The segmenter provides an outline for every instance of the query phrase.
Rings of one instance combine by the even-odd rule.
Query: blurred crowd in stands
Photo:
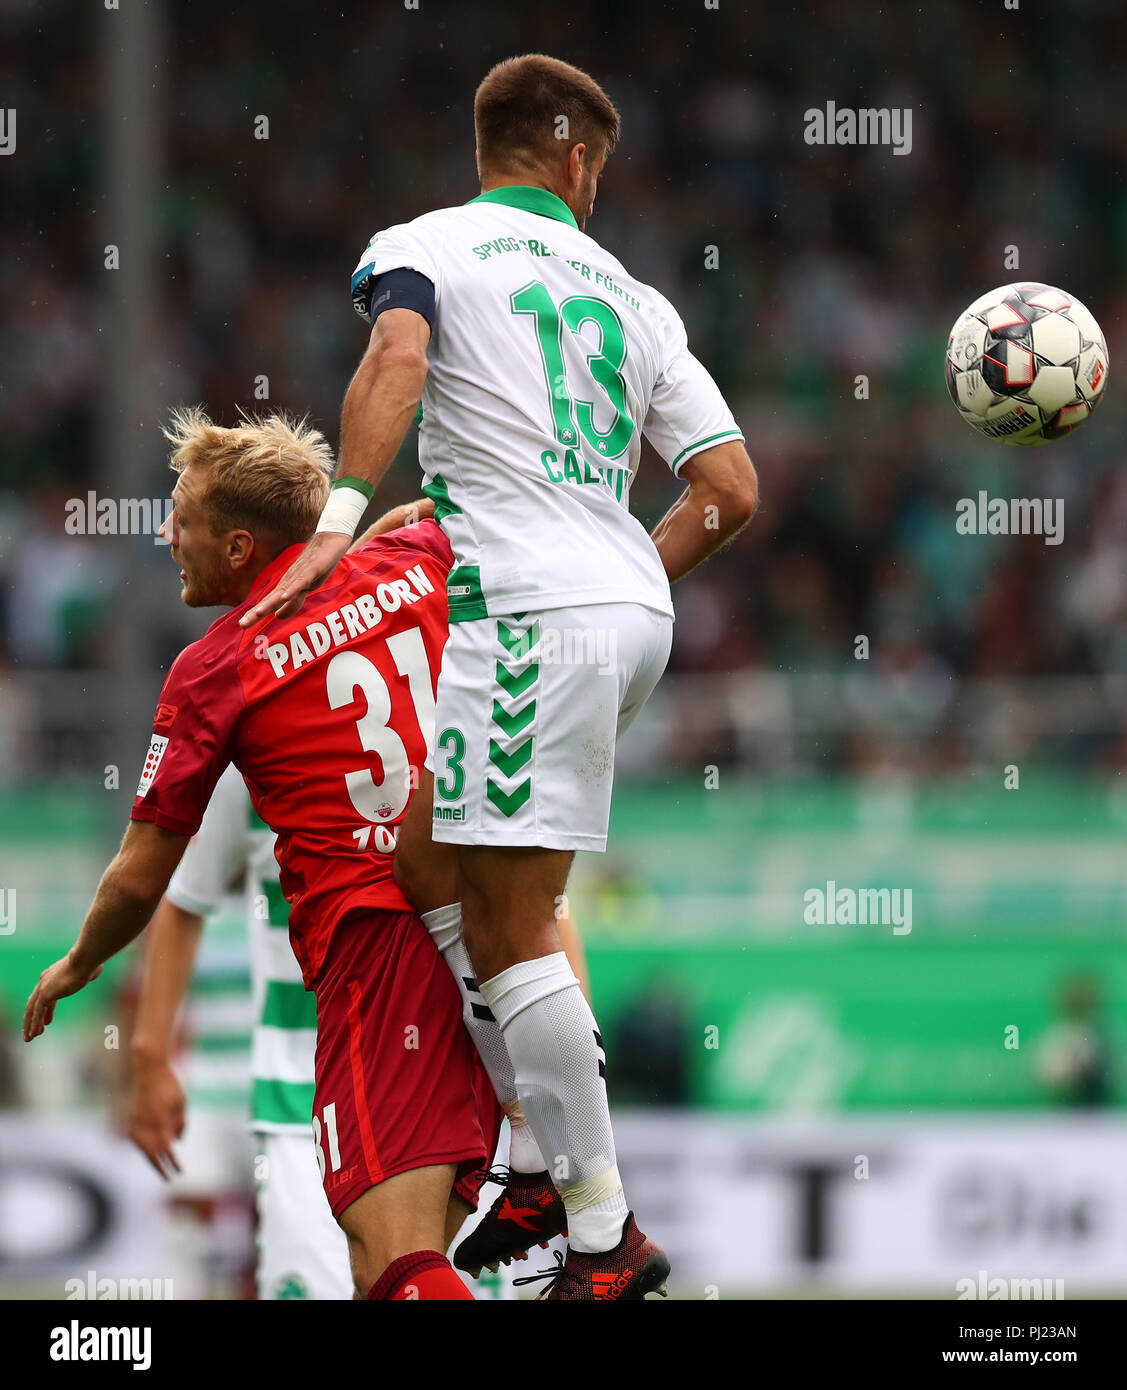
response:
[[[564,6],[457,4],[221,5],[163,6],[162,55],[155,74],[160,168],[150,208],[158,268],[150,417],[136,423],[152,441],[151,497],[170,487],[159,429],[168,405],[198,401],[227,424],[241,407],[308,413],[336,446],[341,398],[367,337],[349,302],[349,273],[374,230],[476,195],[471,114],[474,85],[498,58],[542,50],[580,64],[604,83],[623,114],[623,136],[602,180],[590,234],[680,308],[694,349],[728,394],[761,477],[762,511],[746,535],[680,586],[672,673],[858,674],[857,636],[869,638],[865,678],[936,692],[964,679],[1127,676],[1127,482],[1119,360],[1127,298],[1127,122],[1110,53],[1127,51],[1127,13],[1113,0],[1072,0],[1068,7],[959,3],[902,7],[826,1],[799,6],[576,1]],[[110,339],[104,246],[122,239],[107,222],[105,156],[110,100],[99,54],[112,10],[1,0],[0,91],[18,114],[18,146],[0,165],[4,219],[0,288],[0,716],[22,672],[104,669],[140,572],[167,590],[151,635],[155,670],[200,630],[200,617],[181,609],[164,547],[64,531],[66,500],[107,491],[108,466],[98,447]],[[1033,451],[983,443],[958,419],[944,392],[943,355],[948,327],[973,297],[1010,279],[1042,279],[1078,294],[1102,322],[1111,352],[1110,386],[1103,407],[1074,439]],[[1064,542],[957,534],[954,504],[985,489],[990,495],[1063,498]],[[805,110],[840,106],[912,108],[912,151],[805,144]],[[680,490],[648,449],[631,505],[651,525]],[[1065,745],[1073,762],[1109,768],[1126,757],[1123,722]],[[878,735],[826,740],[827,766],[866,766],[883,758]],[[932,756],[953,767],[969,757],[965,740],[934,714]],[[418,492],[411,436],[383,495],[389,505]],[[696,760],[692,739],[669,760]]]

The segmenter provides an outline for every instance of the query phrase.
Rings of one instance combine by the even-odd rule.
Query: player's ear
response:
[[[235,530],[229,534],[227,545],[227,558],[233,568],[239,568],[248,562],[254,553],[256,544],[254,536],[247,530]]]

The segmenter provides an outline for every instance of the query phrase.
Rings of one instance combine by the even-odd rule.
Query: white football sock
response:
[[[421,914],[421,919],[453,974],[463,1001],[463,1020],[490,1077],[499,1101],[510,1119],[510,1166],[519,1172],[534,1173],[544,1171],[547,1166],[517,1099],[514,1072],[498,1025],[478,989],[472,966],[461,937],[461,904],[453,904]]]
[[[510,1139],[509,1166],[513,1171],[528,1174],[545,1172],[547,1166],[533,1132],[518,1101],[514,1101],[511,1108],[505,1107],[510,1123]]]
[[[628,1210],[618,1174],[603,1072],[601,1041],[593,1015],[563,951],[513,965],[478,987],[496,1020],[515,1070],[515,1089],[568,1212],[569,1244],[578,1251],[603,1252],[618,1244]]]

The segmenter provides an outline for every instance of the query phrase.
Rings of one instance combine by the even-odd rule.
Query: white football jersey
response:
[[[457,559],[448,582],[451,622],[596,603],[637,602],[672,616],[669,584],[649,534],[629,513],[630,486],[638,466],[643,432],[673,471],[702,449],[743,436],[712,377],[688,350],[684,325],[666,297],[631,276],[618,261],[581,230],[564,202],[542,187],[512,186],[490,191],[459,207],[441,209],[376,234],[353,275],[353,303],[365,318],[373,279],[392,269],[411,268],[434,282],[436,305],[418,447],[426,488]]]
[[[250,979],[235,982],[254,1033],[243,1041],[243,1072],[251,1074],[250,1126],[257,1131],[311,1133],[316,1039],[316,995],[305,991],[299,965],[290,946],[288,927],[289,906],[281,892],[274,834],[255,814],[242,776],[233,765],[227,768],[217,783],[196,836],[190,842],[166,892],[171,901],[184,910],[207,917],[216,911],[233,880],[241,875],[245,922],[243,957],[248,936]],[[203,937],[202,954],[213,950],[211,923]]]

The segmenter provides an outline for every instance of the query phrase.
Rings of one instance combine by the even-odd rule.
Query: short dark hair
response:
[[[604,147],[608,155],[618,141],[621,125],[619,113],[599,84],[585,72],[569,64],[542,54],[530,54],[504,60],[491,69],[477,89],[474,105],[475,129],[480,160],[485,165],[540,164],[563,142],[567,148],[581,142],[594,151]],[[558,137],[558,117],[566,117],[567,139]]]

